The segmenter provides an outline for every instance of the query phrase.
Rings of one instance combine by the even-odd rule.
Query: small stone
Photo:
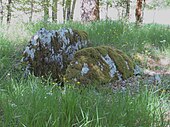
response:
[[[161,83],[161,79],[159,74],[155,74],[157,75],[154,75],[154,79],[156,83],[160,84]]]
[[[140,67],[137,65],[135,65],[134,72],[135,75],[138,75],[142,72]]]

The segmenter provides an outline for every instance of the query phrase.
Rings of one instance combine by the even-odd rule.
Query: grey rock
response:
[[[23,56],[21,61],[23,64],[26,75],[30,73],[34,74],[36,76],[44,76],[49,78],[50,74],[53,79],[60,80],[65,72],[67,67],[70,62],[74,57],[74,54],[79,50],[83,48],[87,47],[89,42],[87,37],[87,33],[83,31],[78,30],[74,30],[70,28],[63,28],[59,30],[47,30],[44,28],[42,28],[33,36],[23,52]]]

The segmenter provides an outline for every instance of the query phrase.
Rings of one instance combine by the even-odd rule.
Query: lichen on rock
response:
[[[74,30],[70,28],[63,28],[59,30],[47,30],[44,28],[42,28],[32,37],[29,43],[26,47],[23,53],[23,57],[21,61],[24,65],[25,73],[32,73],[36,76],[45,76],[49,78],[50,74],[53,79],[60,80],[60,78],[65,72],[68,65],[73,58],[76,51],[88,46],[88,42],[87,33],[83,31],[78,30]]]
[[[93,47],[85,48],[76,52],[74,58],[71,62],[66,71],[65,78],[72,83],[79,82],[82,84],[98,84],[109,83],[110,81],[123,80],[124,80],[132,76],[133,76],[136,71],[135,69],[135,65],[131,59],[126,54],[119,50],[108,46],[99,46],[97,47]]]

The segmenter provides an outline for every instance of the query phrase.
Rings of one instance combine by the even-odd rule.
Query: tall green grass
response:
[[[88,34],[91,41],[94,46],[99,45],[111,45],[122,50],[128,54],[131,54],[148,50],[158,49],[163,50],[169,47],[170,37],[170,31],[166,26],[153,24],[145,25],[137,29],[134,24],[127,24],[117,21],[102,21],[86,24],[82,24],[78,22],[74,23],[72,22],[64,24],[57,24],[53,23],[47,24],[42,22],[26,24],[19,26],[16,29],[12,28],[15,32],[10,32],[8,28],[3,27],[0,31],[0,126],[5,127],[9,126],[26,127],[71,127],[71,126],[78,127],[136,127],[140,126],[145,127],[165,127],[168,123],[164,121],[164,110],[161,108],[165,105],[159,100],[164,100],[167,95],[158,96],[157,92],[145,89],[141,89],[140,92],[133,96],[129,95],[128,92],[123,93],[119,92],[114,95],[111,90],[106,91],[104,90],[96,90],[94,87],[81,89],[68,88],[63,90],[53,85],[48,81],[45,85],[40,79],[33,76],[26,79],[23,78],[21,69],[16,69],[21,58],[23,48],[28,42],[32,35],[36,33],[36,31],[43,27],[47,29],[58,29],[64,27],[69,27],[76,29],[85,30]],[[150,84],[144,84],[141,80],[140,84],[141,86]],[[167,85],[170,85],[167,80]]]
[[[0,39],[0,53],[1,51],[0,56],[0,71],[1,69],[0,74],[0,78],[3,74],[7,73],[8,70],[11,69],[11,66],[13,63],[12,59],[9,57],[12,57],[11,53],[12,55],[14,51],[14,49],[12,49],[12,45],[11,45],[10,41],[6,40],[1,34]]]
[[[158,97],[156,93],[154,94],[146,90],[141,91],[139,94],[132,96],[127,93],[123,93],[119,92],[115,94],[111,92],[106,93],[101,90],[100,92],[93,88],[89,89],[85,87],[83,90],[79,89],[74,89],[68,88],[64,91],[54,86],[43,86],[40,79],[33,77],[26,81],[15,82],[17,81],[11,79],[11,83],[7,84],[8,88],[0,93],[0,97],[1,103],[0,108],[3,110],[0,122],[0,126],[5,126],[3,127],[11,126],[23,127],[22,126],[29,127],[35,127],[39,126],[44,127],[81,127],[137,127],[141,126],[144,127],[150,127],[154,126],[159,127],[164,127],[167,125],[163,120],[163,111],[161,110],[161,106],[160,97]]]
[[[161,50],[163,50],[169,46],[170,38],[170,29],[166,26],[165,25],[151,24],[144,25],[140,27],[136,27],[136,25],[132,23],[125,23],[121,21],[112,21],[108,20],[106,21],[102,21],[84,24],[82,24],[79,22],[70,22],[66,24],[57,24],[53,23],[47,24],[43,22],[35,23],[27,25],[27,29],[33,34],[38,30],[43,27],[47,29],[59,29],[63,27],[69,27],[75,29],[85,30],[88,34],[90,40],[94,46],[97,45],[111,45],[124,51],[130,54],[137,52],[142,52],[149,44],[150,48],[155,47]]]

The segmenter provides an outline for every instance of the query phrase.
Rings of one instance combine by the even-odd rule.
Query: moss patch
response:
[[[130,77],[134,74],[134,68],[135,68],[134,64],[130,58],[124,53],[117,49],[107,46],[100,46],[96,47],[91,47],[82,49],[76,52],[74,58],[68,67],[66,71],[65,78],[69,81],[74,83],[79,82],[82,84],[93,84],[95,83],[100,84],[107,83],[112,80],[122,80],[126,79]]]

